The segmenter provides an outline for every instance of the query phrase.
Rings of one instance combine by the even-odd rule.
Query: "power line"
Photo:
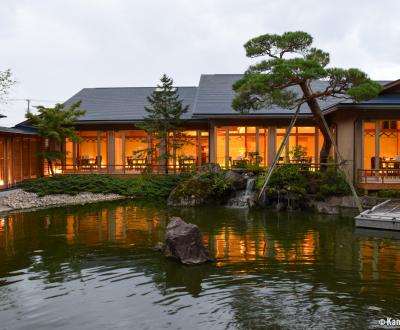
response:
[[[32,101],[37,102],[56,103],[59,101],[49,100],[32,99],[8,99],[8,101],[13,101],[11,102],[18,101],[22,101],[27,102],[27,111],[29,114],[30,110],[30,105]]]

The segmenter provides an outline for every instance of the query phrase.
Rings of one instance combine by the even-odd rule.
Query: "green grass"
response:
[[[37,193],[40,196],[55,194],[62,194],[75,195],[82,192],[103,193],[113,193],[136,198],[150,198],[157,199],[167,197],[173,188],[186,177],[182,176],[152,175],[140,175],[133,177],[116,177],[105,175],[58,175],[51,177],[45,177],[37,179],[24,181],[18,184],[17,187],[29,192]]]

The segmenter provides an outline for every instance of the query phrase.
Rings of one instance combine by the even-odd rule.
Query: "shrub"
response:
[[[133,177],[115,177],[107,175],[102,175],[91,174],[87,175],[58,175],[51,177],[45,177],[37,179],[24,181],[16,186],[26,191],[36,193],[40,196],[55,194],[62,194],[75,195],[82,192],[103,193],[112,193],[140,198],[162,198],[167,196],[170,192],[185,176],[140,175]]]
[[[277,167],[271,176],[268,187],[272,189],[283,189],[288,190],[302,194],[314,194],[318,196],[323,197],[334,195],[337,196],[350,195],[351,191],[343,175],[334,169],[329,169],[324,172],[315,172],[305,171],[300,165],[292,164],[288,164]],[[259,190],[262,186],[265,178],[265,174],[258,179],[257,184]]]

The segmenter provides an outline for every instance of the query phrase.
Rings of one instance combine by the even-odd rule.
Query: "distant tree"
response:
[[[0,103],[5,103],[7,100],[9,89],[17,82],[12,78],[12,74],[10,69],[6,69],[8,70],[0,71]]]
[[[147,114],[142,123],[138,124],[138,127],[143,129],[155,139],[156,143],[149,151],[154,154],[156,149],[161,150],[158,158],[161,164],[164,168],[165,173],[168,173],[168,162],[174,155],[182,140],[181,116],[188,111],[189,105],[184,106],[183,101],[179,99],[178,89],[173,86],[173,80],[165,74],[160,79],[161,84],[157,86],[151,95],[147,97],[150,106],[144,108]],[[171,143],[169,143],[169,137],[172,133],[173,138]]]
[[[14,85],[16,82],[16,81],[12,79],[12,74],[10,69],[6,69],[8,70],[0,71],[0,102],[5,102],[7,98],[9,91],[9,90],[13,84]]]
[[[78,110],[81,103],[80,101],[73,104],[67,109],[65,109],[65,104],[57,104],[52,108],[47,108],[43,106],[37,106],[38,112],[39,113],[35,114],[27,112],[26,117],[38,131],[38,135],[48,140],[48,142],[45,149],[42,154],[47,161],[48,162],[51,175],[54,175],[54,169],[53,162],[65,159],[65,153],[61,151],[52,150],[50,141],[63,142],[68,139],[76,143],[80,142],[80,138],[72,124],[81,116],[85,114],[85,110]]]
[[[318,101],[331,97],[342,99],[351,99],[357,101],[373,98],[380,92],[381,86],[368,78],[367,74],[358,69],[326,68],[330,61],[329,54],[319,49],[312,47],[313,37],[307,33],[299,31],[297,32],[286,32],[281,35],[273,34],[266,34],[249,40],[244,46],[247,56],[252,58],[262,56],[267,58],[256,64],[249,67],[242,78],[233,85],[233,89],[237,94],[232,103],[233,108],[242,113],[269,107],[276,105],[284,108],[295,109],[303,103],[307,104],[312,113],[316,125],[320,130],[324,138],[323,145],[320,154],[320,162],[326,164],[332,144],[327,130],[323,122],[323,115]],[[319,88],[311,83],[316,80],[324,80],[326,84],[319,84]]]

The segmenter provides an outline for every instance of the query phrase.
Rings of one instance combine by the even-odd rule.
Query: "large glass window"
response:
[[[97,164],[98,160],[98,131],[80,131],[79,134],[81,138],[81,142],[77,146],[77,157],[76,162],[78,166],[91,166]]]
[[[375,140],[376,124],[374,121],[370,122],[365,121],[364,123],[364,127],[363,132],[364,132],[363,141],[364,148],[363,157],[363,163],[364,169],[374,169],[375,167]]]
[[[228,165],[226,161],[227,156],[226,153],[226,147],[227,139],[226,141],[227,132],[227,128],[217,128],[217,132],[216,151],[216,160],[219,165],[224,167]]]
[[[316,148],[316,127],[294,127],[289,137],[289,142],[284,151],[281,155],[280,160],[282,162],[296,162],[300,161],[302,162],[313,163],[317,162],[318,157],[315,152]],[[277,128],[277,136],[276,140],[277,142],[276,148],[278,150],[284,138],[286,132],[286,128]]]
[[[171,156],[169,161],[169,165],[172,165],[181,169],[183,168],[188,169],[194,166],[208,163],[208,132],[204,131],[190,130],[175,133],[175,135],[171,133],[169,137],[169,152]]]
[[[250,127],[242,126],[232,126],[228,127],[222,127],[217,129],[217,162],[222,166],[240,166],[246,164],[255,164],[257,163],[263,166],[267,165],[267,148],[268,130],[265,128]]]
[[[115,161],[116,169],[122,169],[122,166],[120,165],[124,165],[124,160],[123,141],[124,133],[119,131],[116,131],[114,135],[114,143]]]
[[[107,136],[107,132],[103,131],[101,131],[100,134],[100,158],[98,164],[104,167],[108,164],[108,149]]]

